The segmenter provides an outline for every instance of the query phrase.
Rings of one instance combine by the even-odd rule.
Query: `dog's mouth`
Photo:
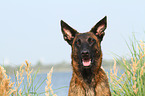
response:
[[[83,58],[82,61],[83,66],[87,67],[91,66],[92,60],[89,58]]]

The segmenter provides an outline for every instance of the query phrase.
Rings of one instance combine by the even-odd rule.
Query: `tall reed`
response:
[[[32,70],[31,65],[26,59],[25,63],[27,64],[22,64],[19,69],[15,73],[15,82],[11,82],[11,77],[8,77],[7,73],[6,75],[6,71],[1,65],[0,68],[0,96],[37,96],[41,95],[45,93],[46,96],[57,96],[57,95],[53,93],[51,82],[51,76],[53,71],[53,67],[51,70],[47,75],[47,78],[42,81],[40,85],[38,85],[38,83],[39,82],[35,82],[37,84],[34,84],[35,77],[36,79],[37,73],[38,71],[34,73],[33,72],[33,68]],[[39,93],[37,91],[40,87],[46,80],[46,82],[47,84],[45,88],[45,92]],[[26,81],[25,82],[24,77],[26,77]],[[37,85],[39,86],[37,88],[36,85]],[[27,74],[26,75],[26,76],[23,75]],[[22,87],[23,86],[25,87]]]
[[[128,44],[129,51],[130,49],[131,55],[132,55],[130,60],[126,60],[125,58],[118,58],[114,59],[114,65],[113,69],[110,70],[110,85],[112,93],[112,96],[145,96],[145,42],[141,41],[138,42],[135,38],[135,41],[132,42],[131,47]],[[116,64],[118,64],[122,66],[124,68],[122,69],[123,73],[117,70]]]
[[[48,96],[53,95],[54,96],[58,96],[55,94],[54,93],[52,89],[52,85],[50,85],[51,83],[51,78],[53,70],[53,66],[48,74],[47,72],[47,82],[46,80],[47,86],[45,88],[45,93],[46,91],[45,95]]]
[[[6,71],[1,65],[0,67],[0,96],[8,96],[12,94],[15,90],[12,89],[14,82],[13,82],[9,81],[12,79],[11,78],[7,76]]]

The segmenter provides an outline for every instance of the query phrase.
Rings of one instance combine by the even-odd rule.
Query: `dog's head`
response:
[[[86,68],[96,67],[100,68],[102,60],[101,44],[100,46],[100,44],[102,40],[105,33],[104,32],[105,28],[106,30],[107,24],[107,18],[106,16],[98,22],[89,32],[84,33],[80,33],[78,32],[63,21],[61,19],[61,29],[63,34],[64,40],[68,42],[69,46],[70,44],[72,48],[72,58],[73,60],[72,59],[73,68],[83,68],[88,69]]]

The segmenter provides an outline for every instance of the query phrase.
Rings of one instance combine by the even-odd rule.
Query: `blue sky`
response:
[[[86,32],[90,30],[97,22],[105,16],[109,17],[108,18],[108,24],[102,44],[103,55],[103,59],[112,59],[113,52],[121,56],[129,56],[129,51],[126,45],[125,40],[129,42],[129,38],[132,37],[132,33],[136,33],[135,34],[138,40],[143,40],[144,36],[145,28],[145,0],[119,0],[121,1],[113,0],[71,0],[73,1],[65,0],[1,0],[0,3],[0,64],[6,64],[4,65],[10,64],[15,65],[20,64],[27,60],[33,64],[37,63],[40,59],[44,64],[52,63],[56,63],[64,61],[70,62],[71,60],[70,53],[71,55],[71,47],[63,40],[61,31],[60,30],[60,21],[61,19],[68,23],[73,28],[80,32]]]

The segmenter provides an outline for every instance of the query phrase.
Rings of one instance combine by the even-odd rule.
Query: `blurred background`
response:
[[[111,0],[108,1],[104,0],[74,0],[72,1],[64,0],[59,1],[57,0],[2,0],[0,2],[0,64],[10,65],[14,65],[21,64],[25,59],[29,60],[32,64],[36,64],[39,60],[44,64],[48,64],[52,63],[54,64],[65,61],[70,62],[71,47],[64,41],[61,33],[60,26],[60,20],[63,20],[76,30],[80,32],[86,32],[90,30],[97,22],[105,16],[109,17],[108,18],[108,25],[104,39],[102,43],[103,57],[105,59],[112,59],[112,52],[117,54],[123,56],[128,54],[128,50],[126,45],[124,41],[128,41],[131,36],[133,32],[137,35],[138,39],[145,38],[141,36],[145,30],[145,0],[123,0],[119,1]]]
[[[71,47],[63,39],[62,34],[60,28],[60,20],[63,20],[79,32],[86,32],[90,30],[97,22],[105,16],[107,16],[108,22],[107,28],[105,34],[102,44],[103,56],[104,64],[109,61],[109,64],[112,64],[112,60],[114,55],[114,53],[120,56],[129,56],[129,50],[127,47],[126,42],[128,42],[134,33],[136,37],[139,41],[144,38],[145,26],[145,0],[122,0],[118,1],[114,0],[71,0],[1,0],[0,3],[0,65],[8,66],[12,65],[11,69],[17,66],[21,66],[19,65],[27,60],[34,66],[34,70],[40,67],[44,70],[41,70],[43,73],[48,72],[50,67],[55,65],[54,70],[58,72],[67,71],[67,72],[71,70],[70,64],[71,60]],[[71,76],[69,72],[69,77],[66,82],[69,82]],[[69,83],[65,85],[69,86]]]

